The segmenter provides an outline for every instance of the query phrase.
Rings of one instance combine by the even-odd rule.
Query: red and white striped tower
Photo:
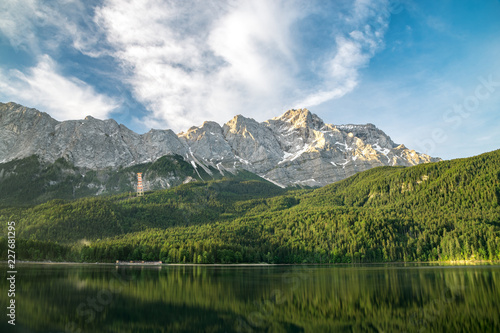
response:
[[[138,177],[137,184],[137,196],[143,196],[144,194],[142,179],[142,173],[137,173],[137,179]]]

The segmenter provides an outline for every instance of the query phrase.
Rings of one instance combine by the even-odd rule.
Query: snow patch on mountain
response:
[[[176,134],[169,130],[153,130],[140,135],[113,120],[100,120],[89,116],[84,119],[58,122],[45,113],[13,103],[0,104],[0,160],[5,162],[34,155],[45,161],[52,162],[62,157],[70,161],[76,166],[95,170],[120,167],[155,161],[162,156],[176,154],[184,157],[197,172],[202,169],[211,176],[213,171],[233,173],[243,169],[259,175],[281,186],[299,184],[311,186],[322,186],[345,178],[354,174],[377,166],[390,165],[410,166],[439,160],[394,143],[385,133],[372,124],[360,125],[338,125],[326,124],[316,115],[305,109],[292,109],[279,116],[260,123],[250,118],[239,115],[222,125],[208,121],[199,126],[193,126],[188,131]]]

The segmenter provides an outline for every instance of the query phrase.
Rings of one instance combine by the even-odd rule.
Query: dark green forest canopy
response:
[[[55,199],[62,199],[71,200],[88,197],[99,196],[106,196],[124,193],[134,192],[138,172],[141,172],[146,179],[154,179],[158,177],[168,180],[168,184],[152,185],[151,190],[180,185],[187,179],[202,181],[216,180],[223,178],[237,180],[265,180],[249,172],[242,170],[235,174],[227,173],[223,176],[218,170],[211,167],[195,168],[178,155],[166,155],[153,162],[139,164],[128,167],[110,168],[95,170],[75,166],[63,158],[60,158],[53,163],[41,161],[36,155],[0,164],[0,207],[37,205]]]
[[[0,210],[0,217],[4,226],[8,220],[16,221],[18,250],[21,259],[89,261],[140,260],[161,260],[165,262],[216,263],[263,262],[274,263],[314,263],[453,260],[500,260],[500,150],[474,157],[408,167],[379,167],[357,174],[345,180],[317,189],[282,189],[258,178],[238,179],[223,179],[193,182],[170,189],[146,193],[145,197],[131,197],[128,192],[118,195],[67,200],[55,200],[31,207],[5,207]],[[5,231],[0,242],[7,243]],[[8,247],[0,245],[3,252]]]

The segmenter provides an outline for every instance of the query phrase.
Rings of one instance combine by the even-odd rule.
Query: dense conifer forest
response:
[[[162,261],[166,263],[342,263],[455,260],[500,260],[500,150],[474,157],[408,167],[379,167],[355,175],[345,180],[317,189],[282,189],[264,180],[254,179],[223,178],[206,182],[198,181],[163,190],[148,192],[142,197],[132,197],[128,192],[116,195],[82,198],[74,200],[57,199],[36,205],[4,205],[0,210],[0,219],[5,227],[10,220],[16,222],[16,259],[91,262],[113,262],[117,260]],[[2,228],[0,242],[1,256],[6,257],[7,245],[6,228]]]

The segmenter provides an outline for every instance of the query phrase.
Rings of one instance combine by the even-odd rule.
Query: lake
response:
[[[5,313],[0,324],[0,332],[441,332],[445,331],[500,332],[500,265],[462,266],[414,265],[318,266],[144,266],[27,264],[18,264],[16,282],[16,327],[7,324],[7,283],[2,283],[0,301]],[[5,282],[7,268],[4,263],[0,268]]]

